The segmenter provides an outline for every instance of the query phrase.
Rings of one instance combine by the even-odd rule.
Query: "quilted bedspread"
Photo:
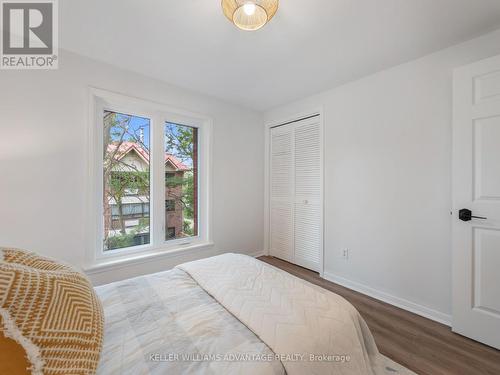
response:
[[[225,308],[259,337],[279,357],[289,375],[300,374],[386,374],[382,359],[367,325],[354,307],[340,296],[291,275],[274,267],[250,257],[236,254],[225,254],[219,256],[183,264],[177,267],[189,274],[201,287]]]
[[[186,273],[178,269],[133,278],[101,286],[95,288],[103,304],[105,315],[105,328],[103,349],[97,375],[222,375],[284,375],[285,371],[280,361],[274,358],[274,353],[253,333],[210,296]],[[268,360],[245,360],[246,354],[258,358],[271,358]]]

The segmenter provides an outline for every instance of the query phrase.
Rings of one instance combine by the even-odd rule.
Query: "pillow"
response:
[[[31,368],[31,364],[27,357],[24,348],[12,338],[6,336],[2,329],[0,329],[0,374],[23,375],[29,375],[30,373],[29,368]],[[0,327],[4,327],[2,318],[0,315]]]
[[[13,263],[23,265],[42,270],[52,270],[56,271],[58,270],[75,271],[72,267],[63,263],[49,258],[43,257],[33,252],[28,251],[19,249],[11,248],[0,248],[0,259],[7,263]]]
[[[0,350],[5,351],[0,359],[7,357],[8,361],[0,360],[0,374],[25,374],[19,370],[28,366],[31,374],[58,375],[85,375],[95,374],[102,346],[103,328],[103,314],[102,307],[88,279],[82,274],[68,266],[23,250],[11,249],[0,249]],[[18,359],[24,356],[25,362]]]

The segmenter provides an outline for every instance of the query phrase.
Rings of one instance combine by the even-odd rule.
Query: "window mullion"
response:
[[[104,110],[104,100],[96,98],[94,110],[96,129],[93,133],[92,144],[95,148],[92,153],[95,161],[93,171],[94,177],[96,182],[93,186],[97,207],[98,216],[96,216],[97,224],[95,233],[93,233],[95,244],[96,253],[95,254],[96,259],[102,255],[104,250],[104,217],[103,196],[104,192],[103,185],[103,149],[104,139],[103,134],[104,128],[102,118]]]
[[[151,185],[152,191],[152,198],[150,203],[153,226],[152,243],[154,247],[162,246],[165,236],[165,226],[164,203],[165,192],[164,175],[164,151],[163,128],[163,121],[160,114],[156,114],[153,118],[152,135],[152,158],[151,162],[152,170]]]

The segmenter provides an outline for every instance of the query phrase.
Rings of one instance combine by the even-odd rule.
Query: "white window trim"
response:
[[[211,143],[213,122],[210,117],[172,107],[167,105],[91,87],[89,91],[89,112],[87,142],[88,162],[85,239],[86,243],[86,271],[126,263],[143,262],[145,258],[162,256],[166,257],[179,255],[182,251],[202,249],[213,246],[211,235]],[[103,251],[103,243],[104,223],[102,202],[103,192],[102,156],[103,142],[103,127],[102,114],[104,109],[150,118],[151,155],[150,160],[151,184],[150,223],[150,244],[121,249]],[[164,209],[165,200],[164,165],[157,160],[163,160],[163,126],[166,121],[198,127],[198,161],[199,165],[198,184],[198,236],[167,241],[164,236],[166,231]]]

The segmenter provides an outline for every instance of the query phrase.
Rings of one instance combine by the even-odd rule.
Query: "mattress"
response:
[[[250,257],[234,254],[225,254],[220,256],[184,264],[172,270],[96,287],[96,291],[103,304],[105,319],[104,342],[97,374],[303,374],[410,374],[411,372],[380,355],[367,326],[352,305],[339,296]]]

